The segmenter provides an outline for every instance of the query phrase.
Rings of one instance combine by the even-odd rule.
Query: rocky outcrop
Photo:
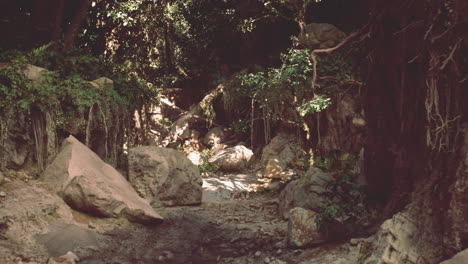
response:
[[[128,218],[130,221],[148,224],[160,223],[162,219],[147,202],[137,194],[123,176],[111,166],[105,163],[94,153],[72,136],[71,136],[64,141],[61,151],[54,161],[42,174],[41,179],[46,183],[68,203],[72,207],[78,210],[99,216],[108,217],[115,217],[122,216]]]
[[[271,141],[263,150],[260,164],[263,166],[263,177],[275,179],[279,179],[282,178],[282,174],[291,163],[298,160],[305,155],[305,152],[297,141],[294,136],[281,133],[273,138]]]
[[[325,196],[327,189],[327,185],[334,181],[334,178],[329,174],[322,172],[319,168],[311,167],[304,176],[299,179],[290,182],[279,195],[279,212],[285,219],[289,218],[289,211],[295,207],[299,207],[315,211],[316,212],[321,212],[327,206],[329,202]]]
[[[408,263],[412,264],[425,263],[438,263],[437,259],[440,259],[442,253],[432,244],[440,234],[429,234],[434,240],[426,240],[428,234],[425,234],[424,228],[420,226],[420,222],[414,212],[419,209],[410,206],[403,211],[396,214],[390,219],[386,220],[375,235],[368,239],[370,243],[372,253],[366,257],[366,263]]]
[[[316,221],[317,217],[317,213],[313,211],[305,209],[297,207],[290,210],[289,215],[287,239],[288,246],[295,248],[302,248],[315,245],[320,244],[328,240],[327,236],[326,236],[320,232],[319,227]]]
[[[301,32],[298,37],[300,44],[305,47],[311,49],[319,49],[330,48],[335,46],[343,40],[346,36],[346,34],[333,25],[324,23],[312,23],[305,26],[304,32]]]
[[[150,202],[153,207],[184,205],[195,205],[201,203],[202,195],[202,180],[198,169],[184,154],[172,149],[150,146],[138,147],[130,149],[129,154],[129,180],[131,184],[139,194]]]
[[[220,171],[242,171],[247,169],[253,156],[253,152],[245,146],[239,145],[234,147],[225,149],[220,151],[214,155],[209,159],[209,162],[217,167]]]

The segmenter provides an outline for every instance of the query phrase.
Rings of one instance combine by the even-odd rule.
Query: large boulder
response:
[[[316,219],[317,221],[318,214],[313,211],[297,207],[290,210],[290,215],[288,223],[287,242],[289,247],[298,248],[302,248],[319,244],[326,242],[328,240],[327,236],[321,233],[318,225]]]
[[[384,262],[389,263],[436,263],[434,259],[435,249],[431,252],[429,248],[423,249],[428,245],[420,240],[420,231],[417,223],[413,217],[406,210],[396,214],[390,219],[383,222],[376,234],[369,238],[372,246],[371,254],[367,255],[366,263],[380,263]],[[430,253],[432,254],[421,254],[422,252]]]
[[[72,136],[70,136],[64,142],[61,151],[50,166],[49,165],[40,178],[51,187],[56,192],[72,207],[78,210],[102,217],[114,217],[123,216],[132,221],[147,224],[158,223],[162,221],[162,217],[154,211],[147,201],[140,197],[122,175],[111,166],[102,161],[97,155]]]
[[[260,163],[263,167],[263,177],[275,179],[279,179],[282,178],[282,173],[286,170],[287,166],[298,160],[304,156],[305,152],[297,141],[294,136],[286,134],[280,133],[272,139],[270,143],[263,149]]]
[[[201,203],[202,195],[202,180],[197,166],[192,163],[184,154],[173,149],[150,146],[131,148],[129,154],[129,180],[131,184],[139,194],[150,202],[153,207],[184,205],[196,205]]]
[[[300,44],[307,48],[311,49],[315,49],[320,48],[320,49],[333,47],[340,43],[346,36],[346,34],[333,25],[324,23],[312,23],[305,26],[304,32],[301,32],[298,37]]]
[[[214,155],[209,159],[209,162],[217,167],[220,171],[242,171],[247,169],[253,156],[253,152],[245,146],[239,145],[234,147],[225,149],[220,151]]]
[[[299,207],[319,212],[321,212],[328,206],[329,202],[325,194],[327,191],[327,186],[334,181],[334,178],[329,174],[322,172],[319,168],[311,167],[304,176],[299,179],[290,182],[279,195],[279,212],[285,219],[289,218],[289,211],[295,207]]]

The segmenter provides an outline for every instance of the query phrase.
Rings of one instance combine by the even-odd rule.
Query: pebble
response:
[[[277,249],[283,248],[285,244],[284,241],[280,241],[274,244],[275,248],[279,248]]]
[[[6,193],[2,191],[0,191],[0,197],[6,197]]]
[[[254,255],[256,256],[254,257],[260,257],[261,256],[261,252],[260,251],[256,251]]]
[[[276,253],[278,255],[280,255],[282,252],[281,248],[280,250],[279,248]]]
[[[175,256],[171,251],[167,250],[162,252],[164,253],[163,254],[167,260],[170,260],[174,258]]]
[[[267,257],[264,259],[264,263],[268,264],[269,263],[271,262],[269,257]]]

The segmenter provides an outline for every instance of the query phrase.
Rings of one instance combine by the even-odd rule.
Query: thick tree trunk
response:
[[[467,42],[466,35],[456,32],[457,24],[464,22],[449,14],[453,5],[445,6],[437,1],[418,0],[414,1],[396,1],[376,0],[372,11],[375,19],[371,32],[369,74],[364,105],[368,124],[368,136],[365,148],[365,172],[374,197],[386,205],[383,215],[387,218],[411,204],[406,210],[419,231],[411,234],[414,248],[406,251],[415,250],[430,263],[434,263],[468,246],[467,221],[468,217],[467,184],[467,129],[468,125],[466,104],[468,100],[464,77],[467,69],[462,57],[467,48],[460,43]],[[402,256],[407,253],[396,252]],[[447,27],[448,21],[453,25]]]
[[[55,0],[54,19],[53,28],[52,26],[51,35],[51,41],[57,41],[60,39],[62,31],[62,27],[64,8],[64,0]]]
[[[51,19],[51,12],[50,10],[51,6],[49,1],[41,0],[33,0],[32,3],[32,10],[31,14],[33,35],[34,39],[32,39],[31,43],[42,45],[47,43],[50,41]]]
[[[92,2],[92,0],[81,0],[80,3],[79,8],[74,15],[70,23],[70,24],[67,28],[64,35],[64,43],[63,52],[68,52],[71,47],[74,43],[77,36],[82,25],[86,18],[87,14]]]

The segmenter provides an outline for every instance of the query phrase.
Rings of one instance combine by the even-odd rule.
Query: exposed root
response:
[[[317,54],[323,53],[328,54],[333,52],[339,49],[354,39],[368,33],[369,25],[369,24],[365,26],[360,30],[360,31],[352,33],[338,44],[334,47],[325,49],[316,49],[312,51],[310,55],[310,59],[312,60],[313,66],[312,88],[313,90],[317,87],[320,87],[316,84],[317,78]]]

